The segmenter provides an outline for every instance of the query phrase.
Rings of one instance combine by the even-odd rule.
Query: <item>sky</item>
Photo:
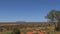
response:
[[[48,13],[53,9],[58,10],[60,10],[60,0],[0,0],[0,22],[13,22],[20,21],[33,22],[46,22],[47,20],[45,17],[47,14]]]

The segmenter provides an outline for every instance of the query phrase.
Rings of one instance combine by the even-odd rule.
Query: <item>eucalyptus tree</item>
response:
[[[51,23],[55,23],[56,26],[59,30],[60,28],[60,11],[56,10],[52,10],[44,17],[47,18]]]

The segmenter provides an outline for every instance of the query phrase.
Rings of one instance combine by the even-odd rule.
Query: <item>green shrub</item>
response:
[[[1,34],[11,34],[11,32],[4,32]]]
[[[1,26],[0,28],[0,32],[4,31],[3,30]]]
[[[13,33],[11,34],[20,34],[20,30],[18,28],[14,28],[13,31]]]
[[[32,33],[34,34],[38,34],[37,31],[36,33]]]
[[[56,31],[60,31],[60,28],[56,27],[56,29],[55,27]]]

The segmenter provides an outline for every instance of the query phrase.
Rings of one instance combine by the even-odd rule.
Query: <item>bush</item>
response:
[[[11,32],[2,32],[2,34],[11,34]]]
[[[11,34],[20,34],[20,30],[18,28],[14,28],[13,31],[13,33]]]
[[[55,29],[56,31],[60,31],[60,28],[56,27]]]
[[[3,30],[1,26],[0,28],[0,32],[4,31]]]
[[[38,34],[37,31],[36,33],[32,33],[34,34]]]

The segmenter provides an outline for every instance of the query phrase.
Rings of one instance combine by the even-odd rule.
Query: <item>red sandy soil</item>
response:
[[[37,31],[39,32],[35,31],[30,31],[32,32],[26,32],[26,34],[32,34],[37,32],[39,34],[45,34],[43,32],[45,31],[40,32],[42,31]],[[21,34],[24,34],[22,31]]]
[[[34,34],[31,32],[27,32],[27,34]]]
[[[60,34],[60,32],[55,33],[58,34]]]

